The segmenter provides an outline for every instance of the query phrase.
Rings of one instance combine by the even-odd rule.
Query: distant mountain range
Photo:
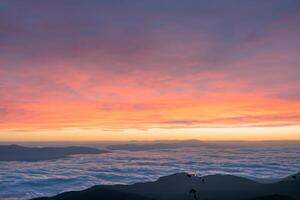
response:
[[[263,147],[271,147],[279,145],[283,147],[300,146],[300,141],[237,141],[239,142],[233,141],[211,141],[189,140],[181,140],[175,141],[169,140],[171,141],[165,140],[167,141],[153,141],[149,142],[133,141],[125,143],[121,143],[105,145],[106,148],[112,150],[138,151],[158,150],[175,149],[181,148],[198,147],[226,148],[239,147],[243,147],[241,148],[247,147],[252,148],[265,146]]]
[[[106,153],[107,151],[94,148],[76,146],[64,147],[27,147],[16,145],[0,145],[0,161],[38,161],[54,159],[63,158],[71,155],[82,154],[95,154]]]
[[[53,197],[44,197],[33,199],[36,200],[96,200],[100,199],[119,200],[200,200],[204,199],[211,200],[293,200],[300,200],[300,174],[295,174],[275,183],[265,184],[259,183],[248,179],[230,175],[211,175],[200,177],[195,176],[185,173],[179,173],[159,178],[156,182],[140,183],[129,185],[96,186],[82,191],[66,192]]]
[[[137,151],[158,150],[167,149],[172,149],[190,147],[200,147],[204,145],[210,145],[206,143],[201,141],[195,140],[187,140],[185,141],[181,141],[175,142],[173,141],[167,142],[147,143],[133,143],[119,144],[111,145],[107,146],[107,149],[114,150],[118,150]]]

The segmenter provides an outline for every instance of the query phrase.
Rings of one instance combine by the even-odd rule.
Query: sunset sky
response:
[[[172,139],[233,140],[295,140],[300,138],[300,0],[250,0],[246,1],[216,0],[54,0],[43,1],[0,0],[0,141],[49,140],[149,140]]]

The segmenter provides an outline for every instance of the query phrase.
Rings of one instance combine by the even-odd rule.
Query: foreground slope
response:
[[[86,190],[75,192],[66,192],[51,198],[47,197],[43,197],[35,199],[36,200],[86,200],[90,199],[93,200],[154,200],[154,199],[139,195],[125,192],[116,191],[111,189],[101,188],[96,188],[92,187],[92,188]]]
[[[277,200],[275,199],[285,200],[300,199],[300,182],[298,179],[288,180],[285,179],[279,182],[270,184],[262,184],[240,177],[229,175],[211,175],[202,177],[198,177],[183,173],[179,173],[173,175],[162,177],[155,182],[139,183],[131,185],[95,186],[89,189],[81,191],[63,193],[54,197],[46,198],[38,198],[38,200],[75,200],[79,199],[86,200],[107,199],[114,200],[124,199],[129,200],[141,199],[168,200],[188,200],[192,199],[197,200],[203,199],[212,200],[239,200],[243,199],[248,200],[262,199],[269,200]]]

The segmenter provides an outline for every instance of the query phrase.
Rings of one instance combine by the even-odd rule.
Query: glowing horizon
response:
[[[18,140],[23,141],[102,140],[151,140],[174,139],[227,140],[300,140],[300,28],[298,24],[300,17],[300,4],[296,0],[265,2],[258,1],[217,3],[190,0],[184,2],[164,1],[134,1],[117,4],[109,1],[96,2],[66,1],[48,1],[40,2],[4,1],[0,2],[0,141]]]

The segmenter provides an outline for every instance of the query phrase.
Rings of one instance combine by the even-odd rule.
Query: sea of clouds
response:
[[[33,197],[54,195],[64,191],[84,189],[97,184],[113,184],[122,183],[126,184],[138,182],[152,181],[162,176],[184,171],[201,175],[221,173],[240,175],[247,177],[273,179],[282,178],[291,174],[298,172],[300,168],[300,146],[287,146],[283,147],[279,145],[269,147],[261,146],[251,147],[247,146],[243,147],[208,147],[186,148],[129,152],[131,151],[113,151],[110,153],[95,155],[80,155],[62,159],[37,162],[0,162],[0,199],[19,200],[28,199]]]

